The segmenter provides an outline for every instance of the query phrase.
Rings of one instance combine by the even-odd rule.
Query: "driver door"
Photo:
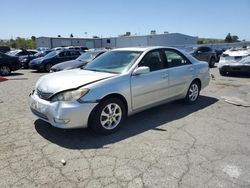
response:
[[[147,53],[139,64],[138,66],[146,66],[150,68],[150,72],[144,74],[136,75],[132,75],[131,78],[131,88],[132,102],[132,106],[133,110],[136,110],[163,100],[167,98],[168,94],[167,90],[168,88],[168,70],[162,54],[162,50],[154,50]]]

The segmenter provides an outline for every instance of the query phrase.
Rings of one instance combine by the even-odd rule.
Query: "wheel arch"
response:
[[[105,100],[109,98],[116,98],[122,101],[125,107],[126,111],[126,116],[128,112],[128,105],[127,101],[124,96],[118,93],[112,93],[110,94],[109,94],[104,97],[100,100],[100,102]]]
[[[199,88],[201,91],[202,85],[202,83],[200,79],[199,78],[195,78],[191,83],[196,82],[199,84]]]
[[[118,93],[111,93],[103,97],[99,100],[99,103],[107,99],[112,98],[116,98],[120,100],[121,100],[125,107],[126,112],[125,113],[126,117],[128,114],[128,105],[127,101],[124,96]],[[94,112],[99,105],[96,105],[96,106],[91,112],[88,118],[88,126],[89,128],[89,124],[91,123],[91,118]]]

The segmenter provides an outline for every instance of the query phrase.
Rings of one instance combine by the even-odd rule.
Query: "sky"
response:
[[[172,33],[181,33],[193,36],[208,38],[219,38],[224,39],[227,34],[237,35],[241,40],[244,39],[250,41],[250,0],[88,0],[0,0],[0,39],[7,39],[14,38],[18,36],[28,38],[32,36],[38,37],[43,36],[55,37],[60,34],[63,37],[69,37],[71,33],[76,37],[91,37],[95,35],[102,37],[109,37],[119,35],[129,31],[131,34],[144,35],[149,34],[151,30],[155,30],[159,34],[165,31]]]

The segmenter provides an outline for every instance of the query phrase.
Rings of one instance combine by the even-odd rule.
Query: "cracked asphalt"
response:
[[[28,96],[38,78],[44,74],[33,72],[29,70],[20,70],[8,77],[8,81],[0,82],[0,187],[106,187],[188,187],[192,188],[203,187],[250,187],[250,108],[230,104],[223,101],[221,97],[236,97],[250,104],[250,77],[220,77],[217,68],[212,68],[211,72],[215,78],[206,89],[202,91],[199,101],[194,105],[187,105],[181,101],[177,101],[148,110],[130,117],[126,121],[123,128],[117,133],[107,136],[100,136],[87,129],[63,130],[51,127],[48,123],[39,120],[30,112],[28,100]],[[66,164],[62,164],[61,160],[65,160]]]

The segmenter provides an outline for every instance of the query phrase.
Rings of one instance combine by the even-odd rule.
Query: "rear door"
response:
[[[73,60],[80,56],[82,54],[78,51],[70,51],[70,59]]]
[[[145,106],[147,106],[163,100],[167,98],[168,94],[167,87],[168,89],[168,70],[166,66],[166,62],[165,62],[163,57],[162,50],[154,50],[147,53],[139,64],[138,66],[147,66],[150,68],[150,72],[148,73],[143,74],[139,75],[132,75],[131,78],[131,86],[132,104],[133,110],[139,109]]]
[[[164,54],[168,64],[169,83],[168,96],[170,97],[174,97],[185,93],[189,86],[192,80],[194,75],[194,70],[195,72],[193,65],[183,54],[176,50],[172,49],[164,49]]]
[[[71,60],[71,56],[70,51],[63,51],[59,53],[58,58],[56,58],[56,63],[58,63],[66,61]]]

